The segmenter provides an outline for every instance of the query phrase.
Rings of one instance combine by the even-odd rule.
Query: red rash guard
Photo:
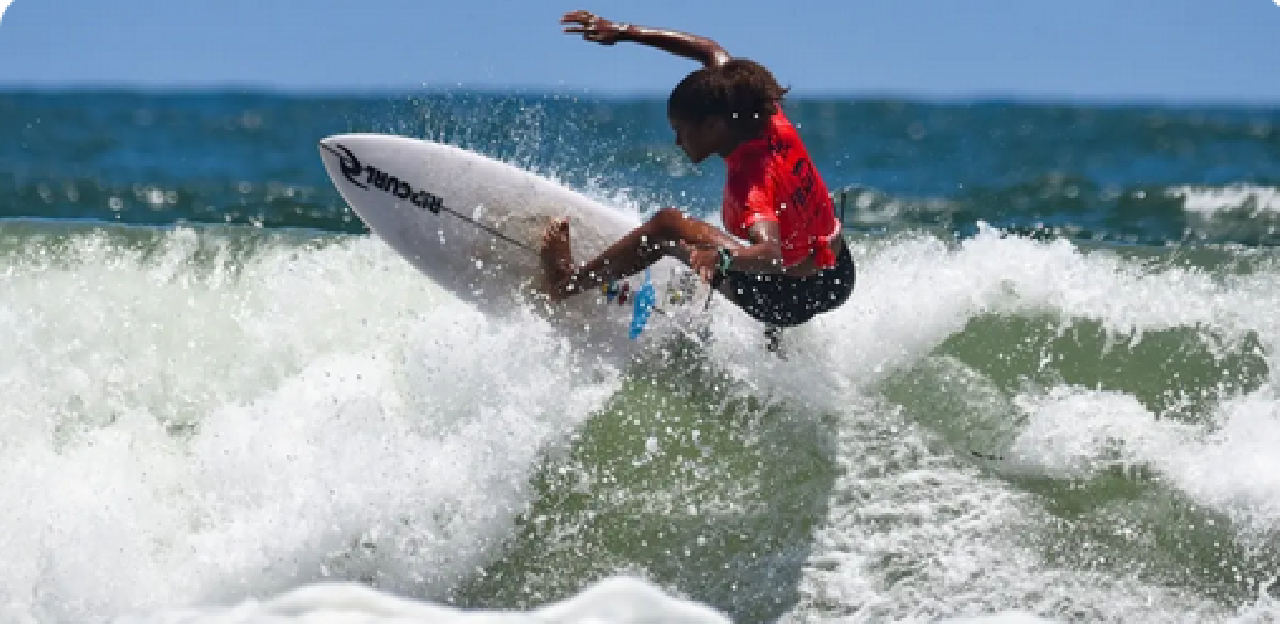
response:
[[[818,267],[833,268],[837,261],[829,243],[842,231],[827,188],[815,169],[794,127],[779,109],[772,117],[763,135],[739,145],[726,159],[727,175],[721,218],[730,234],[749,241],[748,229],[758,221],[767,220],[779,223],[783,266],[790,267],[813,255]]]

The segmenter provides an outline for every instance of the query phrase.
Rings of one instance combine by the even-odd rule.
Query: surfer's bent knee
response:
[[[679,231],[686,217],[683,212],[678,209],[670,207],[659,209],[648,222],[659,232],[669,238],[673,236],[678,236]]]

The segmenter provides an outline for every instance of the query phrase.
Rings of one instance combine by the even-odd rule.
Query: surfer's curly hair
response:
[[[668,100],[668,117],[699,123],[713,117],[720,117],[745,135],[753,137],[761,134],[770,119],[780,108],[783,98],[788,90],[780,85],[768,69],[756,62],[746,59],[733,59],[718,67],[704,67],[689,74],[673,89]]]

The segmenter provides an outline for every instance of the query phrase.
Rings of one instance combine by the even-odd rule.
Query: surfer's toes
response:
[[[567,242],[569,233],[569,224],[568,219],[562,218],[558,218],[549,223],[543,233],[543,243],[544,247],[549,247],[563,240]]]

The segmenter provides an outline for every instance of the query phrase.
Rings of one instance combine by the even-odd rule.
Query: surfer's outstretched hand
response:
[[[688,260],[688,265],[707,283],[711,283],[716,276],[719,257],[719,247],[712,245],[693,245],[681,240],[679,244]]]
[[[580,33],[584,40],[600,43],[606,45],[611,45],[623,39],[625,26],[600,17],[588,11],[579,10],[567,13],[561,18],[561,24],[566,25],[563,32],[570,33]]]

